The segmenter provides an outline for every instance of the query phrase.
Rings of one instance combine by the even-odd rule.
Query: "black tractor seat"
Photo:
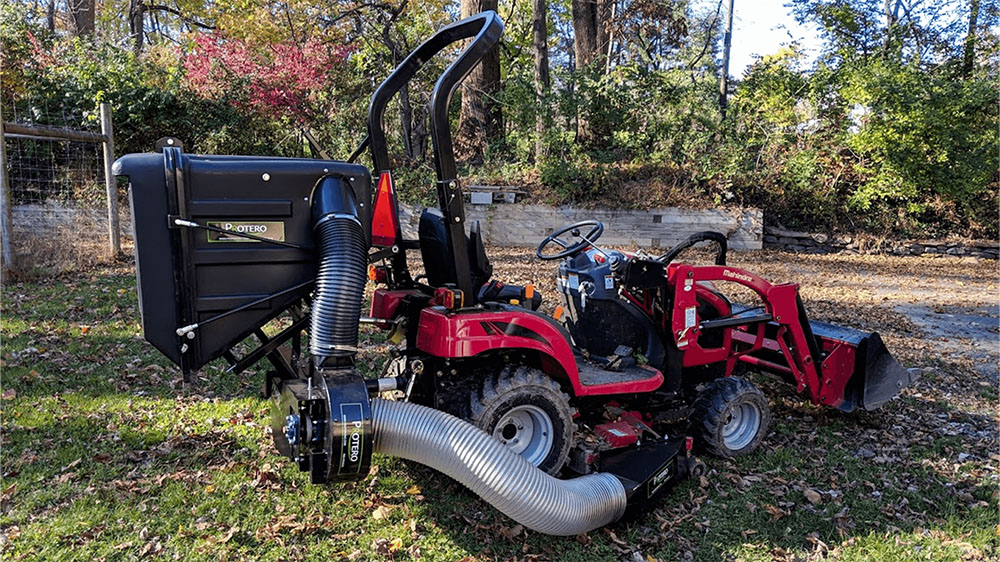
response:
[[[427,208],[422,211],[418,227],[419,245],[428,284],[433,287],[456,286],[457,280],[453,258],[447,238],[447,231],[444,217],[439,208]],[[496,302],[511,303],[516,300],[522,306],[535,310],[541,306],[542,295],[536,291],[530,299],[524,299],[524,286],[505,284],[495,280],[489,281],[493,272],[493,268],[486,254],[481,232],[480,224],[477,220],[471,226],[467,241],[467,250],[473,287],[480,288],[475,296],[477,303]]]

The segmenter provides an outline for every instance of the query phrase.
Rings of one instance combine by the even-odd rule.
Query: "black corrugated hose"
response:
[[[319,196],[314,203],[314,215],[318,214],[314,229],[318,249],[319,265],[311,311],[310,330],[310,350],[317,367],[337,367],[351,364],[357,351],[360,308],[366,281],[367,257],[365,238],[350,197],[336,197],[336,203],[331,203],[331,198]],[[317,190],[341,188],[338,183],[329,187],[325,182]]]

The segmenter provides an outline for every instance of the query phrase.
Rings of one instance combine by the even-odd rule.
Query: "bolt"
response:
[[[262,173],[262,180],[266,182],[270,180],[270,176],[268,173],[264,173],[263,175]]]
[[[354,181],[355,183],[355,179],[356,178],[353,177],[349,178],[349,181],[353,183]]]
[[[454,220],[457,223],[461,222],[461,217],[455,217]]]
[[[328,168],[324,168],[323,171],[324,173],[328,173],[329,172]]]
[[[168,145],[173,145],[174,143],[174,139],[170,138],[166,140]]]
[[[293,446],[299,443],[298,435],[299,417],[294,414],[289,414],[286,418],[286,423],[284,429],[285,436],[289,444]]]

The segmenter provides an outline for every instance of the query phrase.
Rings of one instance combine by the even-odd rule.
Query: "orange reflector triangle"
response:
[[[390,172],[383,172],[380,176],[377,189],[372,221],[372,244],[379,246],[388,247],[393,245],[396,241],[398,229],[398,217]]]

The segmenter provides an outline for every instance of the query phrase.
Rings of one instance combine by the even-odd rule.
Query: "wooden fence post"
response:
[[[112,165],[114,161],[114,141],[111,108],[108,103],[100,103],[101,130],[104,137],[103,150],[104,169],[107,197],[107,206],[110,248],[113,256],[118,256],[121,252],[120,229],[116,179],[112,171]]]
[[[0,268],[2,277],[6,278],[6,270],[12,266],[12,225],[11,206],[7,168],[7,163],[2,116],[0,114]]]

